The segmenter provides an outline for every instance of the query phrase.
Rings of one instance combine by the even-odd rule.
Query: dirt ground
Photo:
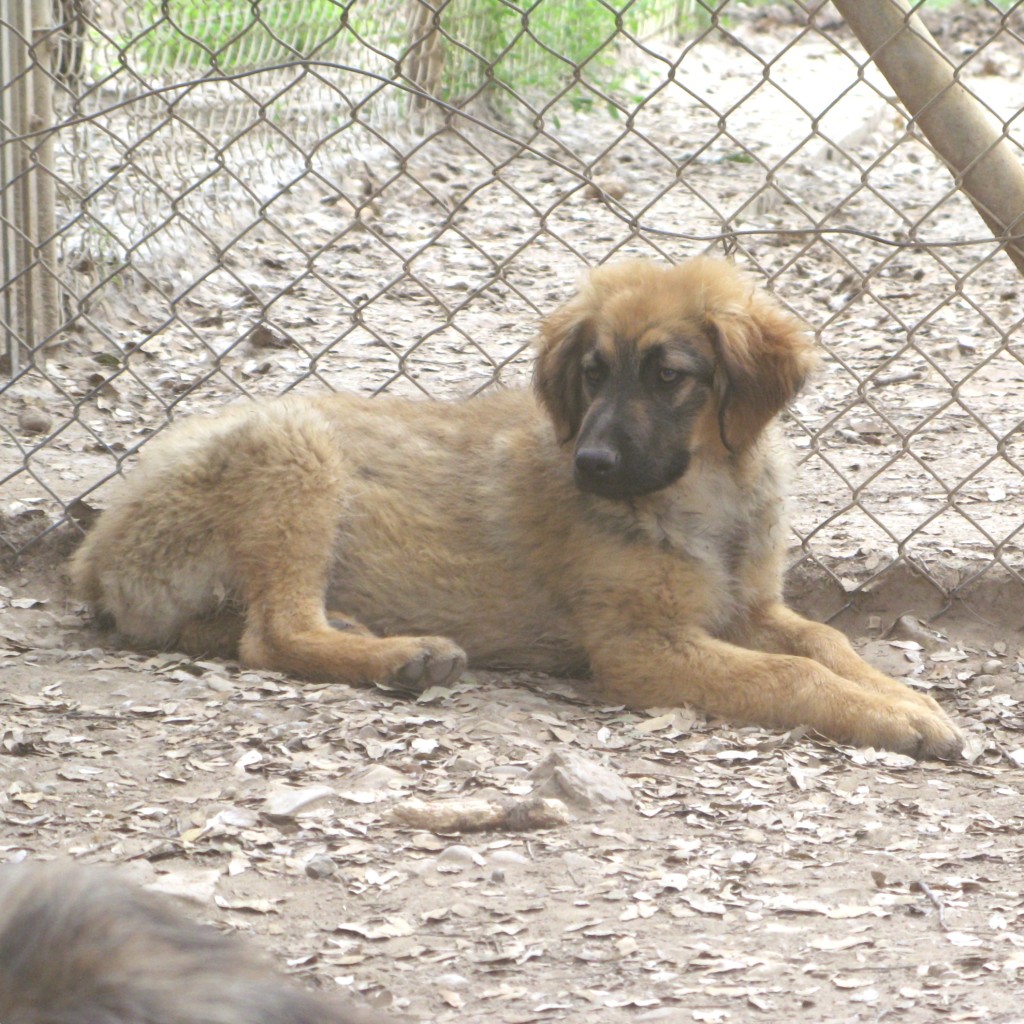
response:
[[[588,702],[585,683],[472,672],[451,689],[430,691],[414,702],[382,691],[311,685],[222,663],[194,663],[173,654],[124,654],[88,627],[47,566],[30,564],[6,577],[0,648],[0,860],[71,855],[84,861],[125,864],[139,881],[188,898],[195,916],[253,935],[308,984],[339,985],[424,1020],[735,1021],[1023,1020],[1018,995],[1024,973],[1024,807],[1022,803],[1024,651],[1020,636],[980,645],[903,622],[891,639],[860,639],[870,659],[936,694],[968,731],[967,758],[958,764],[918,764],[901,755],[834,747],[808,736],[730,727],[677,708],[634,713]],[[391,817],[416,798],[450,807],[490,794],[518,801],[537,794],[559,797],[572,815],[568,823],[532,831],[513,823],[487,831],[451,833],[408,826]],[[553,790],[541,765],[557,753],[571,781]]]
[[[1024,715],[1024,627],[1018,585],[995,571],[1021,565],[1021,355],[1011,332],[1020,314],[1020,283],[1005,258],[980,266],[978,249],[892,250],[861,237],[808,241],[784,230],[804,223],[787,203],[762,202],[744,223],[782,233],[744,239],[742,253],[820,333],[827,364],[787,421],[796,452],[793,600],[822,618],[846,605],[854,586],[874,579],[839,620],[871,661],[935,695],[967,730],[966,759],[946,765],[707,721],[684,708],[635,713],[591,703],[584,683],[470,671],[458,684],[411,701],[386,691],[312,685],[227,664],[121,651],[86,620],[61,573],[73,532],[61,530],[0,563],[0,860],[63,855],[124,866],[141,882],[187,898],[193,915],[250,934],[307,985],[339,986],[423,1020],[533,1021],[1024,1022],[1019,996],[1024,976]],[[408,165],[428,189],[373,166],[351,189],[376,191],[370,231],[316,178],[275,199],[269,218],[237,239],[216,271],[173,239],[133,287],[95,297],[90,324],[44,368],[7,389],[0,407],[0,454],[6,472],[0,534],[18,548],[78,496],[102,508],[101,482],[127,450],[163,423],[169,409],[204,410],[238,395],[322,385],[463,395],[493,378],[521,384],[536,316],[568,295],[579,264],[617,252],[686,255],[763,184],[763,172],[723,139],[689,166],[686,185],[656,199],[674,172],[658,151],[678,153],[712,131],[713,116],[679,89],[647,104],[633,134],[584,114],[563,124],[565,143],[620,183],[647,225],[684,225],[692,237],[635,237],[604,203],[586,197],[574,181],[535,154],[463,147],[441,136]],[[777,175],[777,185],[814,214],[843,204],[850,221],[887,234],[948,192],[948,176],[880,110],[877,96],[860,90],[830,112],[837,130],[874,125],[852,149],[860,164],[833,161],[818,143]],[[491,795],[521,802],[541,792],[562,799],[571,820],[533,831],[516,822],[478,833],[416,828],[396,819],[416,799],[453,804]],[[780,117],[778,95],[762,89],[737,108],[729,129],[766,159],[790,151],[807,126]],[[731,49],[707,45],[687,71],[727,107],[753,72]],[[824,43],[810,41],[786,57],[788,87],[808,103],[844,66]],[[1024,58],[1005,40],[975,78],[995,110],[1017,109]],[[933,238],[976,238],[985,231],[961,197],[950,197],[924,224]],[[948,583],[977,577],[983,585],[952,607],[907,562]],[[749,45],[777,53],[784,24],[741,24]],[[22,425],[31,408],[54,424],[44,447]],[[562,788],[544,780],[550,755],[563,759]],[[857,189],[862,166],[885,186]],[[172,303],[190,272],[198,282]],[[116,338],[119,374],[108,375]]]

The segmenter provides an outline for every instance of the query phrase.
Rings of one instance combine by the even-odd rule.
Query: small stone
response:
[[[52,418],[46,413],[39,409],[30,407],[21,411],[18,417],[18,426],[23,432],[41,434],[48,433],[52,426]]]
[[[235,689],[235,685],[230,680],[218,675],[210,675],[203,678],[203,682],[206,687],[214,692],[223,693],[233,693]]]
[[[437,864],[451,867],[455,865],[469,866],[471,865],[482,866],[486,863],[483,857],[471,848],[462,844],[457,844],[448,847],[440,853],[437,859]]]
[[[287,821],[302,811],[334,795],[334,790],[324,784],[301,789],[283,788],[268,795],[260,814],[267,820],[276,822]]]
[[[530,774],[530,779],[535,783],[535,795],[559,799],[574,807],[591,811],[602,809],[623,809],[631,807],[633,800],[630,788],[614,771],[575,752],[568,751],[550,753]]]
[[[488,859],[493,866],[525,865],[531,863],[530,859],[518,851],[510,849],[501,849],[491,852]]]
[[[916,642],[926,651],[935,651],[941,644],[942,639],[939,634],[911,615],[903,615],[894,622],[887,635],[889,640],[899,640]]]
[[[469,980],[464,976],[455,972],[448,972],[434,977],[434,983],[439,986],[451,989],[457,989],[469,987]]]
[[[612,177],[596,179],[587,185],[584,191],[585,198],[597,200],[620,200],[625,196],[628,190],[626,183],[620,179]]]
[[[254,348],[275,348],[279,349],[288,347],[290,341],[265,323],[258,323],[250,332],[247,339]]]
[[[325,855],[312,858],[305,866],[305,872],[308,877],[315,879],[323,879],[331,877],[336,872],[337,866],[333,859]]]

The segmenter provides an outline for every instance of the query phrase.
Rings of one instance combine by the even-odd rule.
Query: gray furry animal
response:
[[[170,902],[124,882],[113,871],[60,863],[0,864],[0,1020],[5,1024],[383,1024],[394,1019],[376,1011],[353,1006],[342,999],[298,988],[274,972],[266,960],[242,941],[185,918]]]

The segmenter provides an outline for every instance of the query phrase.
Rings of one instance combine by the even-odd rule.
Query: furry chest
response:
[[[700,580],[701,589],[706,594],[703,625],[715,634],[723,632],[761,597],[765,588],[774,586],[783,515],[781,502],[774,495],[750,493],[727,478],[701,483],[705,484],[667,504],[645,522],[643,531],[649,542],[680,559]]]

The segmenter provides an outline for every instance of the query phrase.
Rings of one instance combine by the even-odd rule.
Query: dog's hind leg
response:
[[[249,469],[228,480],[218,479],[217,490],[224,560],[231,568],[230,586],[245,610],[244,627],[239,638],[238,655],[243,664],[316,680],[350,683],[382,683],[416,690],[455,679],[466,665],[466,654],[450,640],[438,637],[379,637],[368,634],[341,609],[325,609],[328,577],[337,554],[338,526],[346,514],[348,471],[333,428],[315,416],[289,406],[290,417],[270,423],[258,422],[252,432],[236,442],[236,464]],[[259,466],[258,485],[253,484],[252,466]]]
[[[181,628],[174,645],[176,649],[196,658],[213,657],[237,660],[245,626],[245,613],[242,608],[227,604],[206,617],[190,620]],[[363,625],[344,613],[327,610],[327,622],[332,629],[363,636],[374,636],[372,632]]]
[[[270,592],[250,604],[240,647],[241,661],[249,666],[269,669],[310,679],[358,684],[379,683],[415,691],[452,681],[460,675],[466,664],[465,653],[449,639],[438,637],[376,637],[346,616],[335,626],[319,601],[310,598],[290,599],[277,592]]]
[[[246,613],[238,607],[226,605],[205,618],[192,620],[184,624],[174,646],[192,657],[238,658],[246,624]],[[403,660],[403,652],[396,648],[395,652],[401,664],[389,671],[382,663],[380,668],[364,666],[352,680],[391,682],[403,689],[419,690],[453,676],[464,667],[464,656],[460,663],[457,657],[448,664],[432,655],[441,651],[440,644],[433,650],[427,650],[418,638],[410,638],[417,647],[411,656]],[[369,638],[372,642],[363,649],[365,654],[376,654],[378,661],[385,652],[378,648],[374,653],[373,646],[390,642],[376,636],[362,624],[346,614],[329,609],[326,613],[328,633],[340,633],[340,642],[344,646],[346,638]],[[326,678],[349,678],[350,673],[342,670],[342,662],[335,662],[333,671],[323,673]],[[347,659],[351,660],[359,655],[359,645],[348,645]],[[298,667],[294,672],[308,677],[312,674]],[[282,671],[290,671],[279,662],[272,667]],[[337,646],[339,637],[329,638]]]
[[[240,661],[251,667],[264,668],[309,679],[356,684],[379,683],[416,691],[455,680],[466,666],[466,655],[455,643],[443,637],[377,637],[343,612],[325,609],[323,597],[331,548],[313,543],[308,533],[289,538],[290,560],[249,560],[244,569],[245,626],[238,646]]]
[[[309,679],[357,684],[379,683],[416,691],[456,679],[466,666],[466,655],[454,642],[442,637],[377,637],[343,611],[325,608],[323,596],[332,549],[317,531],[302,531],[288,536],[276,550],[291,557],[270,559],[246,558],[242,568],[246,622],[238,646],[239,659],[249,667],[265,668]]]

